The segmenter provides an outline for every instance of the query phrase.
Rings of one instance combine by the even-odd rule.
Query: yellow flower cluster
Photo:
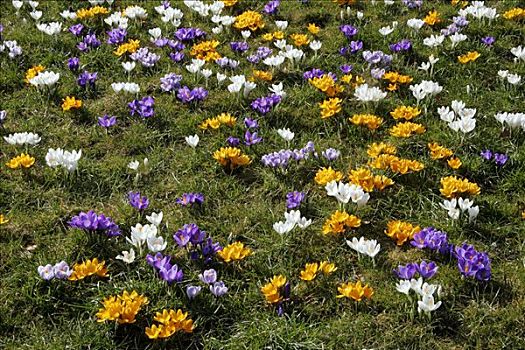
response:
[[[352,86],[354,89],[360,85],[364,84],[365,83],[365,79],[363,77],[356,75],[355,76],[351,74],[346,74],[341,77],[341,81]]]
[[[403,75],[398,73],[399,72],[392,71],[388,72],[383,75],[383,79],[389,81],[390,83],[387,88],[387,90],[391,91],[395,91],[399,89],[399,85],[406,84],[412,82],[413,78],[407,75]]]
[[[459,62],[463,64],[464,64],[475,61],[476,59],[480,57],[480,53],[479,53],[476,51],[471,51],[463,55],[461,55],[457,57]]]
[[[431,158],[435,160],[449,158],[446,163],[453,169],[458,169],[462,164],[461,160],[457,157],[453,157],[453,152],[449,149],[438,144],[439,143],[428,143],[428,147],[430,151]]]
[[[420,226],[415,226],[410,223],[398,220],[394,220],[387,223],[387,230],[384,231],[386,235],[396,240],[396,243],[399,247],[409,239],[412,239],[415,234],[421,230]]]
[[[355,125],[361,126],[365,126],[370,130],[375,130],[379,128],[383,122],[383,119],[377,116],[370,114],[357,114],[352,116],[349,120],[351,122]]]
[[[309,40],[308,36],[305,34],[292,34],[288,37],[294,41],[294,45],[299,47],[303,46],[308,45],[310,41]]]
[[[362,187],[365,192],[371,192],[375,189],[381,191],[385,189],[385,188],[394,184],[393,180],[383,175],[373,175],[371,171],[365,168],[359,168],[355,170],[351,170],[349,177],[350,182],[354,184]]]
[[[252,249],[245,247],[243,243],[237,241],[225,247],[221,250],[216,253],[226,262],[235,261],[239,261],[252,254]]]
[[[0,214],[0,225],[1,225],[5,224],[9,222],[9,220],[5,218],[3,214]]]
[[[437,11],[430,11],[423,20],[427,25],[432,26],[436,24],[441,22],[440,15]]]
[[[420,115],[421,114],[421,110],[420,109],[416,107],[406,106],[400,106],[395,108],[395,110],[390,112],[390,114],[395,120],[404,119],[408,121]]]
[[[105,298],[102,302],[104,308],[100,308],[96,315],[98,322],[115,321],[119,324],[135,323],[135,318],[142,306],[148,304],[148,300],[146,296],[140,295],[135,291],[131,292],[125,291],[120,295],[112,296]]]
[[[323,186],[332,181],[340,181],[343,177],[343,173],[339,171],[332,169],[330,165],[327,169],[324,167],[318,170],[314,179],[317,184]]]
[[[221,114],[213,118],[209,118],[204,121],[198,126],[199,128],[204,130],[213,129],[218,129],[221,125],[225,125],[230,127],[234,126],[237,120],[238,119],[232,116],[228,113],[221,113]]]
[[[131,39],[126,43],[122,44],[118,46],[118,48],[113,52],[115,55],[120,57],[126,53],[133,53],[137,51],[139,49],[140,45],[140,41]]]
[[[267,302],[271,304],[277,303],[283,300],[283,296],[281,294],[281,289],[286,283],[286,278],[282,275],[274,275],[270,282],[261,287],[261,292],[264,296]]]
[[[284,33],[281,31],[277,31],[270,33],[266,33],[262,35],[262,39],[266,41],[281,40],[284,38]]]
[[[309,79],[309,83],[330,97],[333,97],[345,90],[344,87],[336,83],[334,79],[328,74],[324,74],[320,77],[316,77]]]
[[[263,71],[254,69],[253,72],[253,80],[257,79],[269,82],[271,82],[273,78],[273,76],[271,72]]]
[[[153,319],[160,324],[156,325],[152,325],[152,327],[146,327],[145,333],[149,339],[167,338],[181,330],[187,333],[192,333],[194,329],[194,324],[192,319],[188,318],[188,312],[183,312],[180,308],[176,311],[163,309],[162,313],[158,311]]]
[[[423,134],[426,130],[424,126],[420,124],[411,122],[403,122],[397,124],[390,129],[390,135],[397,137],[407,138],[413,135],[414,134]]]
[[[29,81],[41,72],[45,70],[45,67],[41,65],[36,65],[38,66],[33,66],[33,67],[28,69],[25,76],[25,81],[28,85],[29,83]]]
[[[26,168],[30,168],[35,162],[35,158],[27,154],[23,153],[21,155],[14,157],[8,162],[6,164],[7,167],[11,169]]]
[[[323,226],[322,232],[326,235],[333,234],[340,234],[344,233],[347,229],[351,229],[360,227],[361,223],[361,219],[353,215],[350,215],[344,211],[337,211],[332,214],[330,218],[326,220]]]
[[[221,0],[224,4],[225,7],[231,7],[235,5],[236,3],[237,5],[238,0]]]
[[[321,272],[325,275],[329,275],[337,270],[337,268],[334,263],[330,263],[326,261],[320,261],[322,262],[309,263],[305,264],[304,270],[300,271],[300,279],[306,281],[310,281],[316,278],[319,272]]]
[[[247,165],[251,163],[250,157],[242,153],[240,149],[233,147],[223,147],[218,150],[214,152],[213,157],[215,159],[224,167],[233,170],[238,167]]]
[[[80,280],[92,275],[97,275],[100,277],[107,277],[107,269],[105,266],[105,261],[99,262],[97,258],[93,258],[95,259],[85,261],[80,264],[76,263],[73,267],[73,271],[69,279],[70,280],[75,281]]]
[[[219,41],[215,40],[211,40],[207,41],[203,41],[197,44],[193,45],[190,51],[190,55],[198,59],[206,61],[214,61],[221,58],[221,56],[216,50],[217,46],[219,45]]]
[[[245,29],[249,29],[253,31],[264,28],[265,24],[263,18],[261,14],[255,11],[250,10],[244,12],[235,18],[234,27],[241,30]]]
[[[384,154],[389,154],[393,155],[397,153],[397,148],[393,145],[382,142],[379,143],[372,143],[372,144],[368,146],[367,153],[369,157],[373,158],[377,158],[379,155]]]
[[[516,7],[517,8],[513,8],[504,12],[502,16],[506,19],[513,20],[517,20],[525,18],[525,9]]]
[[[77,19],[81,19],[94,17],[97,15],[108,14],[109,12],[107,8],[100,6],[97,5],[88,9],[80,9],[76,11],[76,13]]]
[[[313,23],[309,23],[307,27],[307,30],[313,35],[317,35],[319,33],[320,29],[320,27]]]
[[[389,154],[382,154],[369,162],[369,166],[370,166],[376,169],[386,170],[386,169],[390,168],[394,173],[405,174],[409,172],[416,172],[420,171],[424,169],[424,164],[416,160],[411,160],[397,157],[397,156]]]
[[[470,182],[468,179],[459,179],[455,176],[448,176],[440,179],[441,187],[440,192],[444,197],[448,198],[452,198],[463,194],[478,195],[480,192],[480,187],[475,183]]]
[[[363,298],[371,299],[374,293],[373,289],[367,285],[363,286],[360,280],[355,283],[343,283],[338,289],[339,295],[337,295],[337,298],[341,298],[345,297],[360,302]]]
[[[319,103],[319,106],[321,110],[321,119],[326,119],[331,117],[338,113],[342,110],[341,104],[342,100],[341,99],[336,97],[337,98],[331,98],[327,100],[325,100],[321,103]]]
[[[63,110],[64,111],[68,111],[71,109],[78,109],[82,107],[82,100],[78,100],[73,96],[74,97],[67,96],[64,100],[63,98],[63,102],[61,106]]]

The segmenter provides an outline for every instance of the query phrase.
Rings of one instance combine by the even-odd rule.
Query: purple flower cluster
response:
[[[280,5],[280,0],[271,0],[264,6],[263,11],[265,14],[272,15],[276,13],[277,13],[278,8]]]
[[[267,57],[272,54],[273,50],[269,48],[264,46],[258,47],[255,53],[247,57],[247,60],[251,63],[257,63],[262,60],[263,60]]]
[[[184,87],[178,89],[177,92],[177,97],[181,102],[185,103],[189,103],[203,101],[208,95],[208,91],[202,87],[197,87],[193,89],[191,89],[186,86],[182,86]]]
[[[288,209],[294,209],[299,207],[301,203],[305,198],[305,194],[302,192],[297,191],[293,191],[286,194],[286,205]]]
[[[222,248],[218,242],[213,242],[212,238],[207,236],[206,232],[202,230],[194,223],[186,224],[172,236],[179,247],[191,248],[189,250],[191,259],[196,260],[202,257],[205,263],[210,262],[216,252],[220,251]]]
[[[466,277],[474,277],[480,281],[488,281],[491,277],[491,262],[487,252],[479,252],[471,245],[464,243],[460,246],[456,246],[453,253],[457,260],[457,265],[462,275]]]
[[[251,108],[255,111],[263,115],[264,115],[270,112],[272,108],[281,102],[282,98],[280,95],[274,94],[270,94],[270,95],[258,98],[251,102]]]
[[[193,28],[189,27],[191,28],[179,28],[174,34],[177,39],[181,41],[191,41],[205,36],[207,32],[205,32],[199,28]]]
[[[403,0],[403,4],[409,8],[410,9],[421,8],[422,4],[423,4],[423,0]]]
[[[182,42],[173,40],[168,40],[167,45],[175,52],[171,52],[169,55],[170,59],[174,61],[175,62],[181,62],[184,58],[185,54],[184,56],[183,50],[185,49],[185,45]],[[159,46],[157,43],[156,41],[156,45]]]
[[[358,29],[352,25],[346,24],[344,25],[339,26],[339,30],[345,35],[345,37],[349,39],[356,35],[358,33]]]
[[[95,84],[96,81],[98,77],[98,73],[97,72],[91,73],[87,71],[85,71],[79,75],[77,79],[77,84],[83,88],[84,88],[88,85],[92,88],[94,88]]]
[[[64,260],[54,265],[48,264],[44,266],[39,266],[37,270],[41,278],[47,281],[51,280],[55,278],[64,280],[69,278],[73,271],[71,270],[69,266]]]
[[[223,58],[218,59],[215,61],[221,68],[225,68],[227,67],[232,69],[236,69],[238,67],[239,63],[239,61],[225,57],[221,57]]]
[[[143,47],[143,48],[138,49],[137,51],[130,55],[131,59],[135,61],[139,61],[144,67],[153,67],[155,64],[160,58],[160,56],[152,52],[150,52],[148,48]]]
[[[106,114],[106,115],[103,116],[98,118],[98,125],[106,129],[115,125],[117,120],[116,121],[116,116],[110,116]]]
[[[392,56],[384,53],[380,50],[376,51],[372,51],[366,50],[368,51],[364,51],[362,55],[366,62],[370,65],[384,66],[388,66],[392,61]]]
[[[423,260],[420,264],[414,263],[410,263],[404,266],[400,264],[397,269],[394,270],[394,272],[398,277],[402,279],[406,279],[411,280],[418,272],[421,277],[426,279],[430,279],[437,273],[438,267],[435,262],[427,262]]]
[[[427,248],[436,251],[444,255],[451,255],[457,259],[457,265],[461,274],[467,277],[474,277],[481,281],[488,281],[491,277],[491,265],[489,255],[485,252],[479,252],[471,245],[464,243],[458,247],[448,243],[447,234],[432,227],[426,227],[415,235],[410,244],[420,249]]]
[[[132,117],[136,114],[143,118],[148,118],[154,116],[154,98],[150,96],[146,96],[139,100],[136,99],[127,104],[130,109],[130,113]]]
[[[217,281],[217,272],[213,269],[203,270],[203,273],[199,274],[200,281],[210,286],[209,287],[210,291],[214,296],[219,297],[227,293],[228,289],[225,285],[223,281]],[[190,295],[187,296],[190,297]],[[200,288],[199,291],[200,293]]]
[[[343,47],[339,49],[339,51],[340,55],[345,56],[349,54],[354,54],[363,49],[363,42],[360,40],[356,40],[358,41],[351,41],[348,46]]]
[[[108,237],[112,237],[117,236],[121,234],[119,226],[109,217],[107,217],[103,214],[98,215],[92,209],[86,213],[82,212],[77,215],[72,217],[68,223],[70,227],[79,229],[91,232],[96,232],[105,233]]]
[[[181,197],[176,199],[176,203],[181,205],[182,206],[190,206],[194,204],[202,205],[204,201],[204,195],[201,193],[184,193]]]
[[[339,67],[342,73],[344,74],[348,74],[353,70],[353,66],[351,65],[344,64]]]
[[[147,197],[140,194],[140,192],[129,192],[128,195],[128,203],[134,208],[140,211],[147,209],[149,205],[149,201]]]
[[[232,136],[229,136],[226,140],[226,141],[230,146],[235,147],[239,146],[240,144],[240,139],[236,137]]]
[[[249,46],[247,42],[242,41],[240,42],[230,42],[230,46],[233,51],[242,53],[248,50],[249,48]]]
[[[453,23],[441,30],[441,34],[447,36],[449,36],[459,32],[463,29],[463,27],[467,26],[469,22],[468,21],[465,17],[461,16],[455,16],[457,17],[453,17]]]
[[[76,36],[80,36],[84,28],[84,24],[83,26],[80,22],[79,24],[77,24],[70,26],[68,30],[74,35]]]
[[[83,52],[87,52],[91,50],[92,49],[99,47],[101,44],[100,39],[99,41],[94,33],[93,34],[89,34],[85,36],[84,35],[83,41],[77,44],[77,48],[81,51]]]
[[[287,149],[283,149],[277,152],[270,153],[262,156],[261,159],[262,163],[266,166],[276,168],[286,168],[289,164],[291,160],[299,161],[304,159],[308,159],[309,155],[315,152],[313,141],[309,141],[305,147],[301,149],[297,149],[291,150]]]
[[[326,73],[326,72],[322,70],[317,68],[314,68],[310,70],[303,73],[303,79],[306,80],[312,79],[315,78],[320,78],[324,75],[327,74],[335,81],[337,81],[337,77],[334,73],[330,72]]]
[[[175,264],[171,264],[171,256],[165,256],[159,252],[155,254],[155,256],[148,254],[146,258],[147,263],[151,266],[155,268],[161,278],[169,284],[176,282],[181,282],[184,276],[183,271]]]
[[[485,46],[489,47],[493,45],[495,41],[495,38],[491,36],[486,36],[481,39],[481,41]]]
[[[259,126],[258,121],[255,119],[249,118],[245,118],[244,120],[244,124],[246,128],[257,129]]]
[[[333,161],[337,159],[340,155],[340,151],[337,150],[333,148],[329,148],[322,152],[322,156],[329,161]]]
[[[107,43],[112,45],[116,44],[120,44],[124,42],[126,37],[127,33],[126,29],[120,28],[116,28],[107,32],[108,37],[107,42]]]
[[[79,58],[75,57],[72,57],[68,59],[67,64],[68,68],[72,71],[76,71],[79,69],[79,65],[80,63]]]
[[[161,85],[160,86],[162,90],[166,92],[170,92],[176,89],[180,88],[180,82],[182,79],[182,75],[180,75],[173,73],[169,73],[165,75],[163,76],[165,77],[160,78]]]
[[[490,150],[486,149],[488,150],[484,150],[479,154],[486,160],[492,160],[494,161],[496,165],[501,167],[507,163],[508,159],[508,155],[499,153],[494,153]]]
[[[247,146],[251,146],[259,143],[263,141],[263,138],[258,135],[258,132],[251,132],[250,130],[246,130],[244,136],[245,140],[244,144]]]
[[[169,55],[170,59],[175,62],[181,62],[183,60],[185,56],[183,52],[181,51],[179,52],[171,52]]]
[[[406,39],[402,39],[402,40],[389,46],[391,51],[395,53],[398,53],[402,51],[408,51],[412,49],[412,44],[410,40]]]

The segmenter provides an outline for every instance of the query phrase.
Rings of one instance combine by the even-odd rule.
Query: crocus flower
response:
[[[60,279],[68,279],[71,275],[73,271],[71,270],[69,266],[65,261],[60,261],[62,262],[56,263],[53,267],[53,269],[54,277]]]
[[[41,278],[48,281],[54,278],[55,277],[54,273],[54,269],[52,265],[50,264],[48,264],[44,266],[39,266],[37,270]]]
[[[301,202],[304,200],[305,196],[304,192],[294,191],[292,192],[287,193],[286,198],[286,205],[288,209],[294,209],[300,206]]]
[[[394,271],[399,278],[409,280],[413,278],[418,271],[418,265],[414,263],[410,263],[404,266],[403,265],[399,265],[397,269],[395,270]]]
[[[190,206],[193,204],[199,204],[199,205],[203,204],[204,200],[204,195],[201,193],[184,193],[181,197],[176,199],[176,203],[181,205],[184,206]]]
[[[191,300],[195,298],[198,294],[200,294],[202,287],[198,286],[188,285],[186,288],[186,293],[189,299]]]
[[[72,71],[77,71],[79,68],[79,58],[75,57],[72,57],[68,59],[67,64],[68,68]]]
[[[86,213],[82,212],[75,216],[73,216],[69,222],[70,227],[92,232],[100,232],[104,233],[109,237],[117,236],[121,234],[119,226],[113,222],[113,220],[109,217],[107,217],[103,214],[96,214],[92,209]]]
[[[210,285],[213,284],[217,281],[217,272],[213,269],[209,269],[204,271],[202,272],[204,273],[199,274],[199,278],[202,282]]]
[[[140,192],[129,192],[128,195],[128,201],[130,205],[140,211],[146,210],[149,205],[149,201],[147,197],[145,196],[141,196]]]
[[[236,147],[240,145],[240,141],[239,138],[233,137],[234,136],[229,136],[226,141],[227,141],[228,144],[233,147]]]
[[[259,127],[258,121],[255,119],[249,118],[245,118],[244,120],[244,124],[246,128],[248,128],[255,129]]]
[[[494,160],[496,164],[496,165],[501,166],[505,165],[508,159],[508,157],[506,154],[494,153]]]
[[[422,277],[426,279],[430,279],[431,278],[437,273],[438,267],[435,263],[436,262],[431,262],[427,263],[427,262],[423,260],[418,266],[417,264],[417,271],[420,275]]]
[[[106,115],[103,116],[98,118],[98,125],[107,129],[108,128],[114,126],[116,123],[116,116],[110,116],[106,114]]]
[[[491,160],[493,155],[492,151],[491,151],[487,149],[488,150],[483,150],[480,154],[483,158],[487,160]]]
[[[78,36],[81,34],[84,28],[84,27],[80,22],[79,24],[72,25],[70,28],[69,26],[69,30],[73,35]]]
[[[212,285],[209,286],[211,292],[214,296],[218,297],[222,296],[227,293],[228,289],[225,285],[223,281],[220,281],[216,282]]]
[[[481,42],[485,45],[489,47],[493,45],[495,41],[495,38],[491,36],[486,36],[481,39]]]
[[[263,138],[259,136],[258,136],[257,132],[253,132],[253,133],[248,130],[246,130],[245,133],[244,138],[245,136],[245,144],[246,146],[250,146],[254,145],[263,141]]]

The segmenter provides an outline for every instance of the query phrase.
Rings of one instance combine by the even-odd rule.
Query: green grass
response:
[[[502,132],[494,113],[525,111],[523,87],[506,90],[497,78],[497,70],[508,69],[525,77],[525,65],[513,63],[510,48],[524,43],[523,22],[497,20],[490,26],[474,19],[463,32],[470,38],[451,50],[448,39],[443,47],[432,50],[422,45],[422,39],[450,23],[457,10],[448,2],[426,1],[421,11],[407,9],[402,5],[357,5],[366,14],[362,23],[350,18],[340,22],[338,6],[330,1],[311,1],[306,6],[291,0],[282,2],[277,19],[290,21],[286,34],[306,32],[306,24],[314,22],[322,27],[319,37],[323,45],[316,60],[307,48],[307,58],[294,71],[276,72],[274,82],[283,81],[287,95],[277,109],[259,121],[264,142],[245,150],[255,160],[246,168],[231,175],[221,169],[211,156],[232,135],[243,138],[242,118],[255,115],[246,99],[239,102],[210,78],[208,100],[192,109],[159,89],[159,78],[170,71],[185,75],[182,82],[192,87],[205,85],[203,79],[196,84],[183,65],[170,62],[166,49],[153,49],[163,57],[151,71],[137,66],[130,78],[141,86],[140,96],[154,95],[156,116],[148,120],[130,116],[126,104],[133,98],[115,94],[109,84],[127,79],[109,44],[79,56],[84,70],[100,72],[95,94],[86,94],[76,85],[76,76],[67,70],[66,59],[79,54],[73,35],[63,32],[56,40],[39,33],[25,9],[17,18],[9,1],[0,4],[4,40],[17,40],[24,50],[22,57],[12,60],[0,53],[0,107],[9,115],[1,135],[24,131],[40,133],[42,140],[37,147],[12,146],[2,141],[0,149],[0,211],[11,221],[0,227],[0,349],[150,349],[175,348],[234,349],[525,349],[525,293],[525,226],[520,214],[525,208],[525,152],[523,131]],[[344,238],[364,236],[382,243],[375,265],[350,250],[342,237],[325,237],[321,232],[322,223],[339,207],[313,179],[317,170],[328,163],[319,158],[292,166],[283,174],[261,166],[260,155],[288,147],[275,131],[285,126],[297,133],[290,147],[301,148],[311,139],[319,153],[330,146],[341,150],[341,157],[331,166],[346,173],[367,163],[366,147],[373,142],[388,141],[396,145],[401,156],[423,162],[426,168],[419,173],[393,177],[397,184],[385,191],[372,193],[370,203],[358,213],[365,224]],[[415,101],[407,87],[390,95],[374,109],[361,106],[345,90],[343,112],[328,120],[320,120],[318,105],[325,97],[301,79],[304,71],[314,67],[338,73],[342,63],[353,63],[355,72],[373,81],[361,57],[342,58],[336,50],[346,42],[337,27],[344,23],[355,23],[366,49],[388,51],[388,44],[409,37],[414,43],[413,53],[394,59],[392,69],[414,77],[414,83],[431,79],[445,87],[416,121],[426,126],[427,133],[403,141],[389,136],[388,129],[396,123],[387,113],[400,105],[413,105]],[[160,232],[168,241],[167,251],[185,271],[184,283],[166,286],[142,257],[129,266],[113,257],[130,247],[122,237],[93,244],[84,233],[67,227],[71,216],[92,209],[113,217],[128,237],[130,226],[144,221],[127,203],[126,194],[132,190],[148,196],[151,204],[146,213],[163,211],[166,225]],[[455,262],[406,245],[398,248],[383,232],[388,221],[396,219],[445,230],[453,243],[469,242],[492,258],[493,279],[486,284],[460,278]],[[189,302],[184,293],[186,284],[196,284],[203,266],[192,261],[176,247],[171,237],[178,228],[193,221],[223,245],[240,240],[255,252],[239,264],[211,263],[230,289],[227,295],[216,300],[206,290],[194,301]],[[443,285],[442,307],[433,313],[431,321],[421,316],[411,319],[405,297],[394,289],[397,279],[391,272],[397,265],[424,259],[437,261],[441,269],[431,282]],[[439,178],[453,174],[461,175],[481,185],[481,195],[474,198],[481,210],[476,223],[452,222],[440,207]],[[103,298],[133,289],[148,296],[150,303],[139,313],[135,324],[125,326],[97,323],[95,315]],[[111,278],[45,282],[37,275],[37,266],[64,260],[71,264],[94,257],[106,260]],[[161,308],[184,308],[196,322],[194,334],[178,334],[166,341],[150,342],[143,332]],[[304,231],[297,229],[282,238],[271,226],[282,219],[286,193],[293,190],[307,191],[307,203],[300,211],[314,223]],[[464,137],[448,128],[438,117],[436,108],[457,99],[478,110],[476,130]],[[292,283],[292,300],[282,318],[266,303],[258,288],[276,274],[284,274]],[[38,63],[61,75],[56,94],[49,99],[23,83],[26,70]],[[67,175],[44,164],[48,147],[83,150],[78,171]],[[362,278],[376,290],[372,301],[355,305],[354,301],[336,299],[338,284]],[[149,45],[147,30],[158,26],[171,35],[153,8],[158,2],[134,1],[147,9],[150,16],[142,25],[131,20],[127,35]],[[434,141],[452,149],[464,164],[457,172],[430,158],[426,144]],[[339,269],[332,275],[307,283],[298,278],[305,263],[322,260],[334,262]],[[421,18],[435,7],[444,20],[438,29],[425,28],[414,38],[405,24],[408,18]],[[201,121],[227,111],[239,119],[235,127],[203,132],[196,128]],[[386,121],[374,134],[347,122],[354,113],[374,112]],[[234,28],[220,36],[219,53],[242,61],[236,74],[252,74],[248,63],[229,49],[229,42],[241,38]],[[203,192],[206,198],[202,211],[182,208],[174,202],[183,192]],[[3,163],[26,150],[37,159],[29,171],[9,170]],[[478,152],[486,148],[509,154],[510,160],[501,170],[482,161]],[[59,12],[71,5],[68,1],[41,1],[44,23],[60,19]],[[211,23],[190,12],[182,2],[171,1],[185,12],[182,26],[198,26],[211,34]],[[84,103],[82,112],[61,112],[60,99],[68,95],[80,96]],[[126,164],[149,157],[150,169],[136,183]],[[432,53],[440,58],[432,79],[416,67]],[[106,134],[96,123],[96,116],[116,115],[119,123]],[[241,0],[229,13],[236,15],[247,9],[262,10],[264,2]],[[477,61],[463,67],[455,56],[476,49],[482,54]],[[377,29],[398,20],[399,28],[384,41]],[[520,1],[486,2],[502,13]],[[200,144],[194,151],[185,144],[183,137],[199,133]],[[489,34],[497,38],[492,49],[483,48],[479,39]],[[267,94],[268,83],[258,82],[251,99]],[[249,40],[251,50],[266,43],[258,36]],[[272,19],[265,15],[265,32],[274,30]],[[95,20],[97,34],[107,31]],[[122,9],[132,1],[117,1]],[[89,3],[73,4],[74,10]]]

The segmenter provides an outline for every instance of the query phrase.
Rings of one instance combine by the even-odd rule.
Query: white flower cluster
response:
[[[39,88],[46,86],[50,87],[57,83],[60,77],[60,75],[61,74],[50,71],[44,71],[39,73],[34,77],[29,80],[30,84]]]
[[[138,84],[131,82],[121,82],[117,83],[112,83],[111,86],[114,91],[118,93],[122,91],[134,94],[138,93],[140,91],[140,87]]]
[[[60,148],[54,149],[50,148],[47,153],[45,158],[48,166],[54,168],[61,166],[65,168],[71,172],[75,170],[78,166],[78,162],[81,158],[82,152],[81,150],[77,151],[73,150],[74,151],[65,151]]]
[[[170,23],[175,27],[179,27],[181,24],[182,19],[184,15],[182,11],[178,8],[166,7],[164,5],[160,5],[154,8],[158,14],[162,15],[161,19],[163,23]]]
[[[418,102],[422,100],[428,96],[434,96],[440,93],[444,88],[436,82],[424,80],[418,84],[410,85],[409,88],[412,92],[413,96],[415,97]]]
[[[51,35],[56,35],[61,32],[62,28],[62,23],[60,22],[51,22],[49,23],[41,23],[37,24],[37,29],[42,32],[48,35],[53,36]]]
[[[522,78],[521,76],[515,73],[509,73],[509,71],[507,70],[499,70],[498,72],[498,76],[501,78],[506,80],[509,84],[513,85],[517,85],[521,82]]]
[[[40,136],[37,134],[33,133],[23,132],[24,133],[19,133],[11,134],[6,137],[4,137],[5,141],[11,145],[21,145],[25,144],[34,145],[38,144],[41,140]]]
[[[357,87],[354,92],[354,96],[358,101],[365,102],[376,102],[384,99],[388,94],[377,87],[371,87],[367,84],[362,84]]]
[[[469,223],[475,220],[479,213],[479,206],[473,206],[474,202],[475,201],[467,199],[459,198],[454,198],[450,200],[444,200],[440,205],[443,209],[447,210],[448,216],[455,220],[459,220],[460,214],[464,212],[468,212],[469,219]]]
[[[335,197],[340,203],[347,204],[351,200],[360,207],[366,205],[370,198],[369,194],[365,192],[361,186],[353,184],[346,184],[340,181],[332,181],[327,183],[325,187],[328,196]]]
[[[18,46],[18,44],[16,40],[9,40],[0,44],[0,52],[4,52],[6,48],[9,52],[8,55],[10,59],[14,59],[15,57],[20,55],[22,54],[22,50],[20,46]]]
[[[131,227],[131,237],[126,237],[126,241],[139,250],[139,255],[142,251],[142,248],[145,242],[150,252],[154,253],[162,251],[167,247],[167,243],[162,236],[158,235],[158,227],[161,223],[163,218],[163,212],[157,213],[153,213],[145,218],[151,223],[143,225],[138,223],[133,227]],[[129,252],[123,251],[121,256],[116,257],[128,263],[133,261],[135,255],[132,248]],[[133,259],[131,260],[131,255],[132,253]],[[130,259],[131,261],[125,261]]]
[[[302,229],[304,229],[311,225],[312,221],[311,219],[309,220],[301,216],[300,210],[292,210],[292,211],[284,213],[285,221],[280,221],[273,224],[273,228],[277,233],[282,234],[287,233],[291,231],[297,226]]]
[[[452,110],[447,106],[443,106],[438,108],[438,112],[440,119],[448,123],[448,125],[452,130],[456,131],[460,131],[464,133],[470,132],[474,130],[476,126],[476,119],[474,118],[476,113],[476,109],[469,108],[465,108],[465,103],[461,101],[455,100],[451,103]],[[455,117],[458,116],[459,118]]]
[[[471,5],[459,11],[459,15],[463,17],[471,16],[477,19],[487,18],[487,19],[491,20],[499,17],[495,8],[491,8],[484,5],[484,1],[473,1]]]
[[[495,115],[496,120],[502,124],[504,127],[506,123],[506,125],[511,128],[516,128],[521,127],[524,131],[525,129],[525,113],[518,112],[516,113],[501,112],[496,114]]]
[[[355,237],[353,237],[352,240],[346,240],[346,244],[351,248],[359,253],[370,257],[373,259],[379,252],[381,247],[377,240],[368,240],[363,237],[360,237],[359,240]]]
[[[400,280],[396,286],[396,288],[399,292],[408,295],[412,289],[417,294],[420,299],[418,302],[418,312],[424,311],[425,313],[429,313],[436,310],[441,306],[442,302],[440,300],[436,303],[434,298],[434,294],[436,291],[439,298],[442,289],[441,285],[429,284],[426,282],[423,283],[423,278],[421,277],[418,279],[404,280]]]

